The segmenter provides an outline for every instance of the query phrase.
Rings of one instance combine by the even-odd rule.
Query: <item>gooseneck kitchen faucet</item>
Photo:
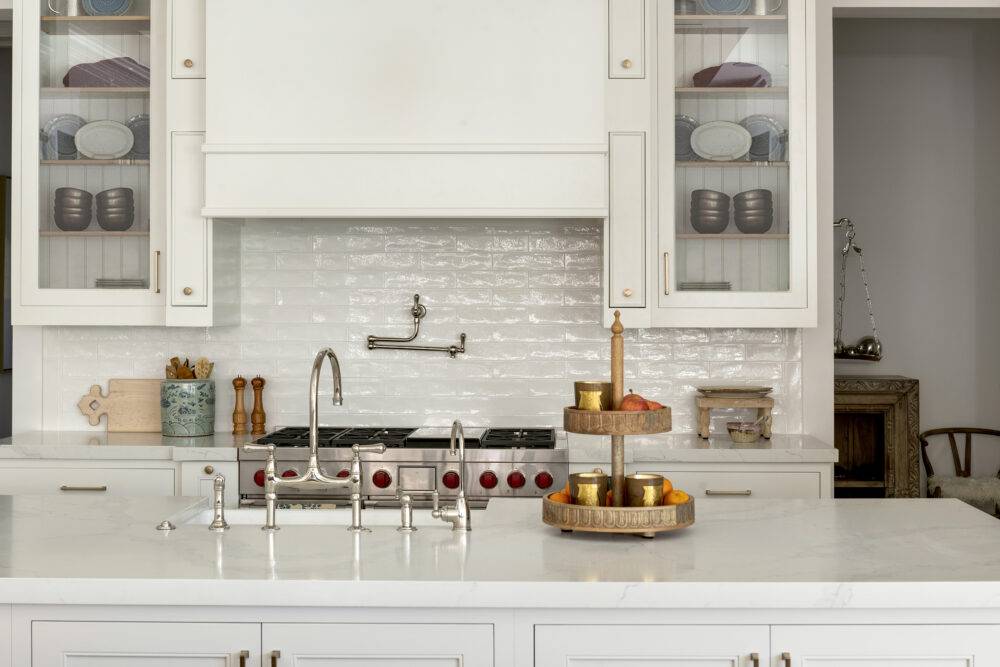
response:
[[[267,451],[267,459],[264,470],[266,515],[265,524],[262,529],[266,531],[275,531],[279,529],[276,524],[275,517],[278,489],[284,487],[305,489],[350,488],[352,520],[348,529],[353,532],[362,532],[368,530],[362,526],[361,515],[362,507],[361,484],[362,477],[361,464],[361,452],[385,453],[385,444],[352,445],[352,462],[348,478],[329,477],[320,468],[318,460],[318,412],[319,380],[324,360],[329,358],[333,374],[333,405],[342,405],[342,382],[339,362],[334,351],[328,347],[318,352],[313,362],[310,381],[309,410],[309,442],[310,452],[306,472],[296,477],[278,477],[273,445],[244,445],[244,451]],[[464,465],[464,446],[462,459]]]
[[[471,512],[465,494],[466,467],[464,430],[460,420],[454,420],[451,431],[449,452],[452,456],[456,455],[456,442],[459,459],[460,473],[458,492],[454,506],[432,510],[432,516],[452,524],[452,531],[471,531]]]

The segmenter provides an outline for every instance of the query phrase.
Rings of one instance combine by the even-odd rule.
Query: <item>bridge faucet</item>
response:
[[[471,512],[465,494],[464,488],[466,476],[464,430],[460,421],[455,419],[452,426],[450,440],[450,452],[452,456],[456,455],[456,442],[457,446],[457,453],[459,457],[460,474],[458,494],[454,506],[432,510],[432,517],[452,523],[452,531],[471,531]]]

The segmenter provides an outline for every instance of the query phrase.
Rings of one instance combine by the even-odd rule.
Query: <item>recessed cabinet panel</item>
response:
[[[768,626],[752,626],[586,625],[535,625],[535,667],[685,667],[745,667],[753,664],[751,656],[757,656],[760,665],[765,665],[768,647]]]
[[[645,78],[645,0],[609,0],[609,78],[638,79]]]
[[[707,470],[703,471],[676,471],[637,466],[638,472],[651,472],[668,477],[677,488],[681,488],[697,498],[706,497],[736,499],[767,498],[821,498],[820,474],[812,472],[763,472]]]
[[[171,20],[171,70],[173,78],[189,78],[200,79],[205,78],[205,0],[172,0],[170,22]]]
[[[774,663],[786,667],[970,667],[982,665],[1000,665],[1000,625],[891,625],[879,626],[863,625],[804,626],[776,626],[772,627],[771,646]]]
[[[208,222],[201,214],[201,208],[204,201],[204,156],[200,150],[205,134],[197,132],[176,132],[171,134],[171,150],[170,251],[171,273],[169,284],[171,304],[175,306],[207,306],[207,267],[209,247]]]
[[[645,304],[645,238],[646,202],[645,193],[646,171],[645,148],[646,134],[642,132],[616,132],[610,134],[609,144],[610,178],[609,241],[609,272],[610,306],[620,308],[642,308]]]

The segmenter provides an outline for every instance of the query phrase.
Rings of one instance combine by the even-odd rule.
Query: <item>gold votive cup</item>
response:
[[[585,410],[612,410],[612,386],[610,382],[598,381],[576,381],[574,385],[575,396],[574,404],[578,409]],[[595,405],[595,393],[597,399],[596,404],[600,407],[589,407]]]
[[[626,476],[626,486],[628,505],[634,507],[650,507],[662,504],[662,491],[664,480],[663,476],[651,473],[639,473]]]
[[[572,473],[569,478],[570,494],[573,504],[588,506],[604,506],[609,488],[609,477],[602,472]]]

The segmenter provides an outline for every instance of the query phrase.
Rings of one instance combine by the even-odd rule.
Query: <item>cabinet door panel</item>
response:
[[[609,275],[610,307],[643,307],[645,303],[645,136],[645,132],[613,132],[609,137],[610,164],[609,259]]]
[[[174,471],[169,469],[103,468],[72,468],[50,467],[42,468],[10,467],[0,469],[0,494],[11,495],[21,494],[102,495],[174,496]]]
[[[939,626],[925,625],[895,626],[776,626],[772,628],[771,644],[775,663],[785,667],[786,663],[780,659],[783,653],[788,653],[791,659],[791,667],[969,667],[1000,664],[1000,626],[970,625]]]
[[[259,625],[243,623],[137,623],[105,622],[46,622],[32,623],[32,667],[236,667],[241,650],[248,653],[247,665],[259,664]]]
[[[169,253],[171,265],[171,277],[169,283],[171,304],[175,306],[207,306],[207,267],[209,252],[208,221],[200,215],[204,199],[204,158],[201,149],[205,134],[198,132],[176,132],[171,135],[171,183],[170,240]]]
[[[768,626],[672,626],[660,625],[638,626],[573,626],[535,625],[535,667],[635,667],[640,664],[644,667],[745,667],[751,664],[750,657],[754,653],[764,659],[768,648]]]
[[[200,79],[205,78],[205,0],[173,0],[171,10],[171,70],[173,78],[187,78]]]
[[[676,488],[683,489],[695,497],[752,498],[821,498],[820,474],[812,472],[755,472],[733,471],[673,471],[660,469],[656,470],[646,466],[638,472],[653,472],[669,478]]]
[[[645,0],[609,0],[609,77],[614,78],[629,78],[640,79],[645,77]]]
[[[487,624],[265,624],[263,631],[264,656],[269,656],[275,651],[281,651],[280,663],[305,667],[488,667],[493,666],[493,627]]]

